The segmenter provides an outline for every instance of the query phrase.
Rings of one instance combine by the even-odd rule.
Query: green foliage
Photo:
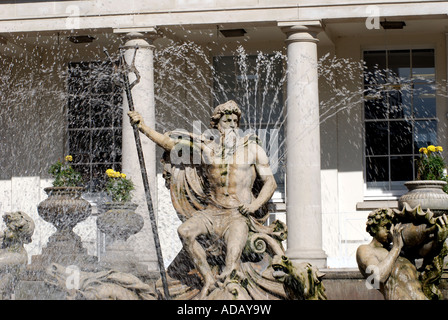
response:
[[[63,163],[59,159],[55,164],[51,165],[48,172],[52,175],[54,179],[53,184],[54,187],[77,187],[82,186],[83,180],[81,174],[72,168],[72,166],[68,163],[72,161],[72,157],[68,155]]]
[[[443,151],[442,147],[430,145],[426,148],[420,148],[420,157],[417,161],[417,180],[439,180],[448,181],[445,171],[446,167],[445,161],[441,153]],[[446,193],[448,190],[448,184],[444,189]]]
[[[421,155],[420,159],[418,159],[418,171],[417,176],[419,180],[444,180],[444,170],[445,166],[444,159],[440,155],[436,155],[432,154],[431,156]]]
[[[129,179],[127,179],[126,175],[122,173],[115,171],[111,169],[107,169],[106,173],[108,177],[105,187],[106,192],[112,197],[112,201],[117,202],[127,202],[131,200],[132,196],[131,192],[135,189],[133,182]]]

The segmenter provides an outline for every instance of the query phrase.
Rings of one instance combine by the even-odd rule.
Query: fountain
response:
[[[285,167],[287,151],[284,138],[285,120],[288,115],[284,105],[283,88],[286,81],[284,66],[287,57],[279,52],[249,56],[242,46],[232,53],[235,57],[219,56],[213,62],[203,48],[191,42],[173,43],[155,51],[155,92],[157,124],[155,130],[171,133],[170,138],[178,141],[180,155],[174,156],[171,152],[159,153],[164,162],[159,165],[159,172],[163,169],[179,222],[170,229],[174,235],[176,228],[210,203],[209,179],[203,179],[201,171],[193,145],[204,145],[221,136],[219,132],[208,129],[209,117],[217,106],[232,100],[242,109],[238,137],[244,137],[244,144],[255,146],[260,142],[268,160],[277,185],[284,184]],[[267,196],[258,208],[240,208],[238,217],[249,223],[249,230],[238,230],[244,237],[234,237],[239,248],[236,261],[228,258],[231,254],[225,232],[213,229],[213,239],[206,239],[203,233],[192,236],[190,226],[184,225],[179,230],[181,239],[171,235],[183,247],[166,262],[170,297],[181,299],[325,299],[325,291],[322,284],[323,274],[312,265],[291,263],[282,248],[287,235],[286,225],[281,221],[272,221],[266,211],[267,207],[276,204],[269,201],[273,192],[272,185]],[[55,225],[56,231],[42,252],[42,256],[58,258],[45,258],[39,263],[46,275],[39,278],[21,278],[26,281],[44,281],[31,294],[40,293],[44,285],[53,288],[50,297],[64,299],[68,297],[94,299],[102,296],[75,295],[67,285],[78,272],[84,284],[95,278],[104,287],[113,282],[117,297],[132,299],[165,299],[162,281],[152,282],[145,277],[135,278],[136,274],[123,260],[129,260],[125,253],[128,249],[125,241],[132,233],[139,234],[141,223],[137,222],[135,228],[120,240],[111,233],[107,235],[115,241],[105,246],[106,253],[97,251],[101,264],[94,258],[88,262],[89,266],[77,259],[67,260],[61,254],[67,246],[58,246],[61,232],[71,236],[62,240],[71,243],[79,256],[88,257],[76,232],[76,225],[92,215],[88,207],[75,219],[64,219],[60,222],[52,218],[43,219]],[[345,81],[356,83],[362,74],[363,64],[325,55],[319,62],[319,74],[331,97],[320,102],[320,125],[330,121],[338,114],[359,106],[360,97],[365,93],[365,89],[350,90],[350,86],[334,86],[336,70],[344,70],[347,75]],[[24,81],[22,90],[29,91],[41,101],[47,95],[57,96],[62,104],[70,98],[60,87],[48,85],[50,92],[38,93],[34,87],[40,80]],[[62,120],[56,115],[42,116],[53,137],[63,135],[50,124]],[[229,164],[224,161],[219,174],[222,183],[229,188]],[[131,288],[141,288],[142,294],[136,296],[120,290],[126,278]],[[212,151],[230,157],[234,148],[229,140],[229,145]],[[204,244],[207,257],[202,262],[192,247]],[[290,291],[291,283],[300,283],[301,291]],[[98,227],[105,233],[109,232],[102,222],[98,215]],[[39,258],[31,257],[30,269],[35,267]],[[62,79],[68,74],[56,69],[57,77]],[[185,119],[194,122],[192,128],[185,128]],[[107,255],[115,252],[123,252],[108,260]],[[41,74],[54,72],[53,65]],[[233,197],[231,192],[223,192],[223,197]],[[39,217],[34,216],[37,225],[42,226]],[[316,288],[315,295],[302,294],[312,291]],[[30,297],[31,292],[28,296],[17,294],[16,298]],[[47,142],[41,142],[39,148],[45,148]],[[209,267],[200,267],[205,260]],[[10,82],[5,74],[3,83]],[[243,181],[244,173],[237,176]],[[35,148],[30,140],[25,142]],[[69,269],[74,265],[82,268]],[[31,130],[40,131],[40,127]]]

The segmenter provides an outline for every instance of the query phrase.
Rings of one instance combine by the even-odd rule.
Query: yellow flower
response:
[[[115,175],[115,171],[112,169],[108,169],[107,168],[106,173],[109,177],[113,177]]]
[[[432,152],[436,152],[436,147],[433,145],[431,145],[427,147],[428,151]]]
[[[65,157],[65,161],[69,162],[73,161],[73,157],[70,155],[68,155]]]
[[[436,149],[437,152],[442,152],[443,150],[443,148],[441,146],[437,146]]]
[[[423,147],[419,149],[419,152],[425,154],[425,156],[428,152],[429,151],[425,148]]]
[[[106,172],[107,176],[111,178],[121,178],[125,179],[127,177],[126,174],[122,173],[119,172],[112,169],[107,169]]]

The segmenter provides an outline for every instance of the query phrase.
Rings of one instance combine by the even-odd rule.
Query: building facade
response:
[[[379,207],[396,207],[399,196],[406,192],[404,182],[415,178],[415,161],[420,147],[435,143],[447,150],[447,111],[446,90],[447,68],[448,3],[444,1],[300,1],[222,0],[118,1],[0,1],[1,114],[0,121],[0,212],[22,210],[30,214],[36,222],[36,232],[28,249],[31,255],[39,253],[54,228],[37,215],[36,205],[46,197],[44,188],[52,184],[47,167],[67,154],[73,155],[75,164],[88,182],[86,196],[94,206],[94,214],[76,227],[91,255],[101,255],[106,239],[96,228],[96,205],[105,197],[102,188],[105,169],[110,168],[124,172],[138,185],[134,199],[140,203],[139,212],[146,220],[144,230],[129,239],[138,257],[152,269],[157,269],[156,259],[132,130],[126,115],[127,101],[114,77],[114,67],[104,50],[115,60],[121,52],[129,64],[133,61],[139,73],[139,82],[132,90],[135,107],[153,127],[163,132],[178,129],[205,131],[212,108],[228,99],[236,99],[245,115],[241,130],[255,129],[264,138],[279,187],[272,201],[272,217],[286,221],[288,227],[287,254],[291,259],[308,261],[325,268],[356,268],[355,252],[358,246],[371,240],[365,229],[367,213]],[[175,230],[179,224],[162,177],[161,151],[146,139],[143,144],[165,261],[168,265],[181,247]]]

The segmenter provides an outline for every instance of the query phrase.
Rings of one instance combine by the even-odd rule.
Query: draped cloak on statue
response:
[[[276,221],[269,225],[265,225],[269,215],[266,203],[262,208],[245,219],[249,229],[249,234],[246,245],[241,258],[239,271],[245,276],[228,280],[225,286],[217,288],[208,295],[207,299],[254,299],[258,300],[271,299],[285,299],[285,294],[282,284],[275,280],[272,275],[271,261],[273,256],[285,254],[281,243],[287,236],[286,225],[282,222]],[[162,159],[164,166],[164,175],[166,186],[170,191],[173,206],[179,218],[183,222],[196,215],[201,215],[209,205],[218,211],[221,206],[208,194],[208,182],[204,172],[204,160],[201,151],[201,144],[212,143],[210,139],[181,131],[165,133],[178,142],[173,150],[165,152]],[[191,299],[197,299],[202,287],[201,275],[196,269],[186,251],[182,249],[168,268],[168,284],[171,298],[184,300]],[[218,275],[225,262],[225,242],[211,235],[205,235],[197,238],[207,253],[208,262],[213,271]],[[243,138],[243,147],[260,142],[255,135],[249,134]],[[257,177],[252,190],[254,197],[258,195],[263,185],[261,178]],[[158,287],[160,293],[162,285],[159,280]],[[177,158],[173,161],[173,153]]]

